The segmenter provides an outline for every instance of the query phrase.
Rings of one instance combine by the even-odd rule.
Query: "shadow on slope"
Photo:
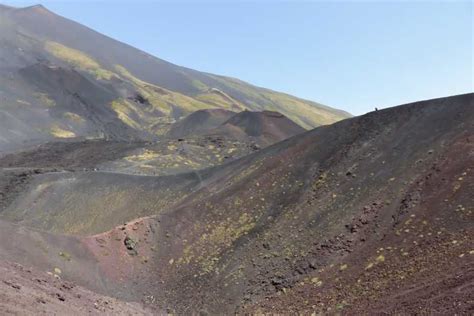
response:
[[[110,227],[117,218],[125,219],[132,204],[156,216],[140,219],[83,241],[96,259],[100,275],[114,285],[108,294],[130,299],[141,299],[179,313],[199,312],[220,313],[240,312],[349,311],[399,311],[412,312],[417,308],[430,313],[469,311],[468,289],[472,281],[472,232],[472,174],[474,122],[473,94],[415,103],[372,113],[313,130],[222,166],[176,177],[138,177],[102,174],[64,174],[38,175],[40,183],[46,176],[53,191],[67,198],[54,200],[54,193],[42,202],[40,194],[29,193],[31,200],[56,210],[54,218],[60,218],[65,205],[84,205],[70,213],[83,212],[73,222],[82,221],[89,216],[99,216],[93,229]],[[155,204],[167,199],[164,189],[169,187],[171,195],[180,199],[165,207]],[[410,295],[410,288],[423,285],[424,301]],[[9,212],[28,211],[29,206],[16,204]],[[438,282],[437,272],[446,271],[446,283]],[[107,195],[124,190],[126,200]],[[432,303],[436,298],[454,307],[448,310],[442,305]],[[84,204],[85,200],[98,201],[99,205]],[[127,293],[118,289],[129,286]],[[104,207],[108,216],[100,215]]]

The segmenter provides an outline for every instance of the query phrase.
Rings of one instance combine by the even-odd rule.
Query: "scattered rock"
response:
[[[20,290],[21,288],[21,286],[11,281],[3,281],[5,284],[10,286],[15,289]]]
[[[128,236],[126,236],[124,240],[124,244],[129,253],[129,254],[133,255],[137,255],[138,253],[136,249],[137,243],[135,240]]]
[[[56,293],[55,296],[57,299],[64,302],[66,300],[64,296],[60,293]]]

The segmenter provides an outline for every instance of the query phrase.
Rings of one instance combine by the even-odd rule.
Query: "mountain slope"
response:
[[[282,312],[327,313],[416,313],[439,314],[468,313],[472,308],[469,291],[474,281],[472,261],[474,241],[472,226],[473,219],[474,95],[469,94],[409,104],[371,113],[306,132],[224,165],[181,176],[168,183],[168,178],[120,176],[118,187],[103,185],[118,175],[56,174],[34,175],[33,179],[7,208],[8,212],[18,216],[17,220],[45,229],[65,230],[70,212],[60,212],[68,207],[69,199],[54,198],[60,188],[65,195],[84,194],[101,204],[87,205],[81,197],[74,203],[85,214],[98,214],[93,228],[104,228],[104,233],[79,240],[87,247],[85,258],[96,260],[99,274],[109,285],[106,294],[137,301],[151,296],[159,309],[184,313]],[[121,203],[115,198],[106,197],[113,192],[128,192],[124,200],[142,203],[138,208],[129,207],[127,215],[143,208],[138,216],[147,216],[107,231],[108,227],[122,220],[103,216],[109,203]],[[169,194],[160,189],[158,198],[146,191],[154,182],[156,187],[170,187]],[[71,184],[47,190],[52,179]],[[87,215],[74,220],[76,226],[90,221]],[[81,283],[72,266],[68,272],[74,281]],[[3,246],[0,250],[5,256],[16,250]],[[49,218],[47,227],[41,219],[34,222],[31,218]],[[162,199],[173,202],[164,207],[158,204]],[[49,237],[56,246],[61,237]],[[37,205],[48,206],[29,213]],[[35,262],[27,254],[21,260]],[[14,231],[8,234],[13,241],[17,238]],[[46,217],[52,209],[57,216]]]
[[[0,123],[0,148],[17,147],[23,142],[41,142],[55,138],[69,138],[78,137],[123,139],[128,138],[153,139],[158,135],[163,135],[174,121],[199,109],[219,108],[236,111],[249,110],[271,110],[280,112],[305,128],[331,123],[349,116],[348,114],[322,105],[251,85],[235,79],[204,73],[174,65],[107,37],[79,24],[58,16],[41,6],[34,6],[20,9],[0,6]],[[37,81],[42,78],[47,78],[47,82]],[[90,93],[86,86],[94,87]],[[18,126],[12,131],[11,124]]]
[[[260,146],[267,146],[305,131],[304,129],[283,115],[277,112],[271,111],[252,112],[247,110],[237,113],[220,109],[212,109],[210,110],[200,110],[193,113],[181,120],[171,126],[170,130],[166,135],[170,137],[191,137],[196,135],[211,136],[218,138],[227,138],[231,140],[238,140],[242,141],[249,140],[254,141]]]
[[[249,138],[257,140],[260,145],[267,146],[283,140],[295,135],[302,133],[307,131],[280,113],[272,111],[252,112],[248,111],[244,111],[235,115],[230,118],[220,126],[210,131],[209,134],[222,135],[227,135],[239,139],[245,139]]]
[[[472,225],[472,176],[474,121],[473,94],[416,103],[373,113],[317,129],[275,145],[210,172],[208,186],[187,197],[181,206],[160,215],[160,225],[170,234],[171,245],[162,250],[161,266],[173,258],[174,264],[160,274],[168,285],[164,301],[173,303],[182,313],[201,306],[215,312],[229,305],[264,305],[264,311],[290,311],[301,310],[325,312],[336,309],[352,309],[351,303],[362,309],[365,303],[368,309],[375,306],[362,300],[368,295],[381,304],[392,288],[409,289],[412,284],[406,278],[423,284],[433,277],[428,271],[441,271],[452,262],[461,284],[468,288],[472,281],[470,272],[461,269],[469,259],[466,255],[473,244]],[[314,304],[294,306],[299,282],[307,283],[308,299]],[[271,304],[276,297],[280,297],[294,287],[296,291],[279,305]],[[183,296],[193,297],[187,309],[178,303]],[[399,298],[398,303],[406,301],[413,305],[420,303],[407,296]],[[357,285],[357,278],[363,278],[366,296]],[[459,248],[445,248],[446,242],[453,241]],[[324,306],[313,307],[319,298],[324,302]],[[420,305],[430,313],[430,303]],[[441,261],[437,259],[438,254],[450,259]],[[392,271],[405,278],[393,278]],[[441,229],[444,238],[435,237]],[[446,206],[436,206],[447,199]],[[318,286],[320,280],[324,286],[321,291]],[[457,216],[451,216],[457,207]],[[366,270],[371,263],[375,268]],[[405,251],[409,259],[404,262]],[[444,298],[449,301],[449,291]],[[459,295],[467,303],[466,296]]]
[[[181,120],[172,125],[167,135],[171,137],[177,138],[190,136],[198,134],[202,134],[207,131],[211,129],[215,128],[219,126],[225,122],[230,118],[236,114],[236,112],[231,111],[223,109],[208,109],[204,110],[200,110],[196,111],[185,117]]]
[[[0,306],[0,314],[5,315],[97,315],[109,314],[127,316],[136,315],[154,315],[151,311],[144,310],[138,303],[133,304],[122,302],[110,297],[103,296],[69,282],[61,280],[54,276],[38,270],[30,268],[18,264],[0,260],[0,291],[1,295]]]

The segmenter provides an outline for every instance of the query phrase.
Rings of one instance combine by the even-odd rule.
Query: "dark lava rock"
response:
[[[125,240],[124,238],[124,244],[127,249],[131,255],[136,255],[137,253],[136,247],[137,243],[137,242],[130,237],[129,236],[126,236]]]

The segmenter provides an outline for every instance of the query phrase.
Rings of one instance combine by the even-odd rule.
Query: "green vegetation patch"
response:
[[[75,133],[66,129],[63,128],[56,124],[53,124],[51,128],[50,129],[50,135],[51,133],[54,137],[61,138],[72,138],[76,137]]]
[[[36,96],[42,104],[48,107],[54,107],[56,104],[56,102],[52,99],[50,97],[47,93],[36,93]]]
[[[150,102],[154,109],[159,110],[166,115],[170,115],[173,109],[172,105],[180,108],[186,113],[191,113],[198,110],[216,107],[180,93],[165,89],[156,85],[144,81],[136,77],[121,65],[115,65],[115,69],[120,76],[132,82],[139,93]]]
[[[67,261],[71,261],[72,258],[70,254],[66,252],[59,252],[59,256],[65,260]]]
[[[207,225],[208,232],[201,235],[200,239],[193,244],[185,247],[183,251],[183,256],[178,260],[178,264],[188,264],[193,262],[198,264],[203,272],[204,273],[215,271],[215,267],[219,260],[219,254],[224,247],[229,247],[240,237],[248,233],[256,224],[255,219],[247,213],[243,213],[237,220],[229,218],[218,224]]]
[[[44,46],[46,50],[51,54],[57,58],[65,61],[83,70],[85,70],[92,74],[98,79],[110,80],[113,76],[117,76],[114,73],[106,69],[102,68],[100,64],[91,57],[83,52],[66,46],[56,42],[51,41],[47,41]]]
[[[70,112],[65,112],[63,115],[64,118],[73,122],[81,124],[85,122],[85,119],[80,116],[80,115]]]
[[[111,102],[111,107],[116,113],[119,119],[127,125],[133,128],[138,130],[142,129],[142,127],[140,123],[136,121],[131,117],[133,113],[138,114],[136,115],[140,116],[136,108],[129,102],[123,99],[118,99]]]

